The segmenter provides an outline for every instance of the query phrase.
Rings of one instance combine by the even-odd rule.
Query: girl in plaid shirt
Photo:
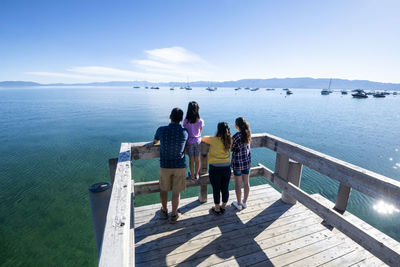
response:
[[[237,209],[240,210],[247,207],[246,205],[250,189],[249,180],[249,174],[251,166],[251,151],[250,147],[251,137],[251,133],[249,125],[247,121],[242,117],[240,117],[235,120],[235,128],[239,131],[231,138],[233,139],[232,152],[232,158],[231,165],[233,169],[235,178],[235,189],[237,201],[233,201],[232,205]],[[241,197],[241,190],[242,180],[244,185],[244,196],[242,201]]]

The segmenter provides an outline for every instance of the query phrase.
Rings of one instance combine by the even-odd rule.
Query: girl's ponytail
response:
[[[242,117],[240,117],[235,120],[235,123],[238,127],[240,131],[241,135],[241,142],[245,145],[247,145],[251,143],[251,133],[250,128],[248,122]]]

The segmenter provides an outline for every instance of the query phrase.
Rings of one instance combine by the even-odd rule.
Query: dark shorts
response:
[[[234,174],[234,176],[242,176],[240,175],[244,174],[246,175],[250,173],[250,167],[249,169],[241,170],[233,170]]]
[[[200,155],[200,144],[196,143],[192,144],[188,144],[187,146],[187,150],[189,157],[201,156]]]

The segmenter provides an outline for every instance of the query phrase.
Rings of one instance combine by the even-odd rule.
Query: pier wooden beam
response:
[[[275,136],[266,133],[252,134],[252,148],[265,147],[290,158],[306,166],[340,182],[344,185],[377,199],[381,199],[400,208],[400,182],[395,180],[343,161],[319,152]],[[132,155],[132,159],[138,160],[159,157],[160,146],[147,142],[140,143],[131,143]]]
[[[131,167],[131,145],[128,143],[122,143],[121,145],[112,192],[108,208],[106,221],[102,244],[100,252],[99,266],[127,266],[134,261],[134,246],[131,246],[131,238],[132,234],[130,230],[131,226],[131,201],[132,197],[131,186],[132,182]]]
[[[160,192],[159,180],[153,180],[155,181],[145,182],[135,183],[134,188],[135,196],[143,195],[144,194]],[[206,185],[210,184],[208,173],[201,175],[199,180],[193,181],[195,180],[186,180],[186,187],[192,187],[197,186]],[[250,175],[250,177],[262,177],[264,173],[264,171],[263,167],[258,166],[251,168]],[[232,173],[231,180],[234,180],[234,177]]]
[[[336,180],[345,185],[365,194],[377,199],[381,199],[399,208],[400,208],[400,182],[349,163],[327,155],[311,149],[272,135],[266,133],[258,135],[258,138],[265,138],[261,143],[266,147],[279,153],[285,155],[298,162],[318,172]]]
[[[137,142],[133,143],[129,143],[131,144],[131,154],[132,160],[137,160],[154,158],[158,158],[160,155],[160,145],[155,145],[151,142]],[[266,147],[266,141],[265,134],[253,134],[252,136],[251,147],[253,148]]]

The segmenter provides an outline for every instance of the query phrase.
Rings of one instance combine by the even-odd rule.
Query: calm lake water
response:
[[[192,91],[164,88],[153,90],[122,88],[35,88],[31,89],[0,89],[0,229],[0,265],[9,266],[97,266],[97,256],[88,197],[88,188],[91,184],[102,181],[109,181],[108,159],[117,157],[121,142],[151,141],[158,126],[167,125],[170,111],[174,107],[181,107],[185,112],[188,102],[194,100],[199,103],[201,116],[205,121],[204,135],[215,134],[217,122],[228,121],[234,134],[234,119],[242,115],[250,122],[253,133],[267,132],[322,152],[400,181],[400,96],[388,96],[382,99],[353,99],[351,95],[343,96],[337,92],[327,96],[321,96],[319,90],[294,89],[294,95],[286,97],[283,90],[250,92],[243,90],[237,92],[230,88],[221,88],[213,93],[197,87]],[[400,241],[399,211],[389,214],[380,214],[372,207],[379,202],[352,190],[348,209],[349,211]],[[338,183],[305,167],[303,171],[301,187],[309,193],[318,193],[335,202]],[[155,179],[158,174],[158,160],[145,160],[133,163],[133,177],[137,182]],[[260,162],[273,169],[275,157],[273,153],[264,149],[253,149],[253,166]],[[136,206],[159,202],[157,193],[136,198]],[[184,197],[197,195],[197,188],[191,188],[183,193]],[[263,179],[255,178],[251,184],[265,183]]]

